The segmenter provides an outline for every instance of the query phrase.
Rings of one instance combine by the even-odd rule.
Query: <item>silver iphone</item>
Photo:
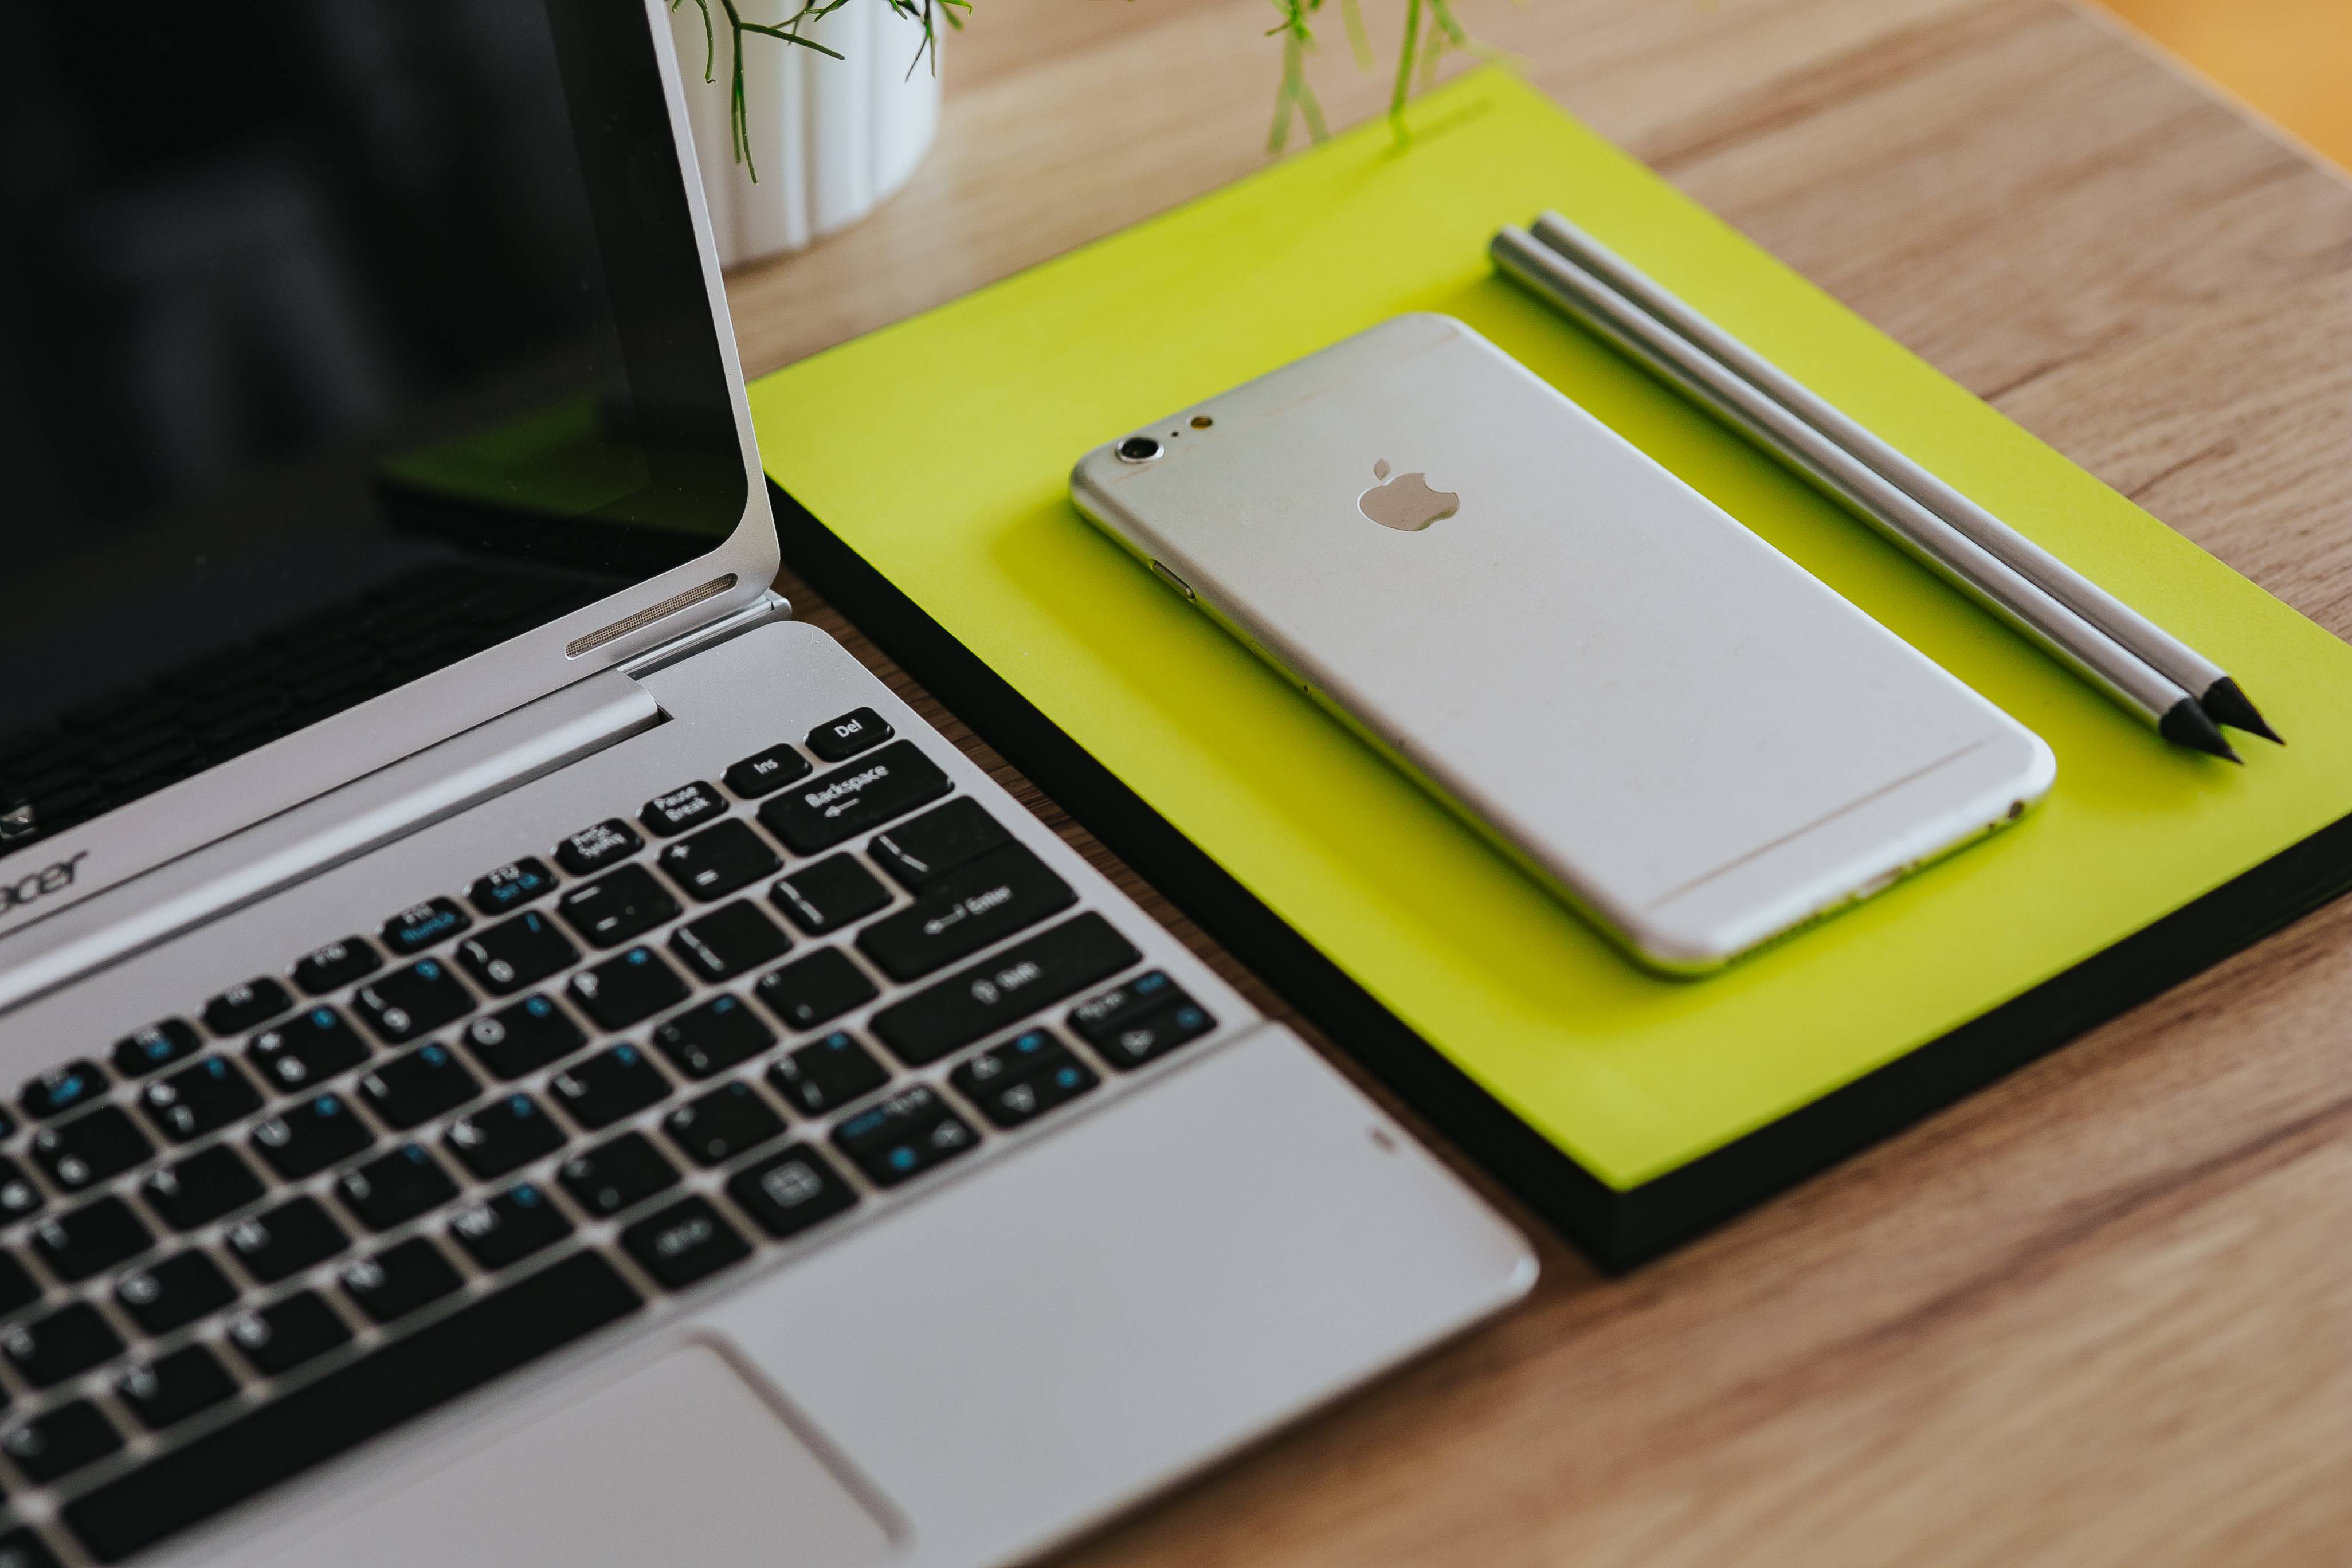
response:
[[[1644,963],[1673,973],[1700,973],[1892,883],[1915,868],[2015,819],[2051,788],[2056,763],[2046,744],[1457,320],[1421,313],[1399,317],[1095,450],[1072,471],[1077,509]]]

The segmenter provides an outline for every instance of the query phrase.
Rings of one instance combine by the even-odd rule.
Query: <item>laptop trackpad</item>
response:
[[[690,1343],[358,1511],[269,1562],[268,1568],[415,1568],[415,1563],[562,1563],[566,1568],[642,1568],[689,1563],[698,1568],[860,1568],[888,1557],[892,1545],[878,1522],[730,1359],[706,1345]]]

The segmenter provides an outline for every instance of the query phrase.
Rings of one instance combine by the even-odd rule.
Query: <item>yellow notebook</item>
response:
[[[1097,795],[1119,830],[1106,833],[1302,1004],[1606,1261],[1628,1262],[2082,1028],[2341,889],[2352,855],[2352,649],[2199,550],[1872,328],[1521,83],[1484,71],[1417,104],[1407,145],[1374,124],[1135,228],[762,379],[751,395],[790,559],[1084,818]],[[1091,445],[1407,310],[1456,313],[2048,741],[2060,761],[2055,792],[2028,821],[1784,944],[1713,977],[1675,982],[1643,972],[1077,517],[1066,499],[1067,468]],[[2250,742],[2243,769],[2168,746],[1862,525],[1632,364],[1491,272],[1487,237],[1555,206],[1848,412],[2235,673],[2293,745]]]

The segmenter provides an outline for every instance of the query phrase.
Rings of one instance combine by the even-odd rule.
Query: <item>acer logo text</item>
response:
[[[84,851],[10,881],[0,882],[0,916],[15,911],[70,887],[76,879],[79,865],[89,854]]]

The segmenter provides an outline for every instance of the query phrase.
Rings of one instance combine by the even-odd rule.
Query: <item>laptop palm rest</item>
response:
[[[352,1513],[256,1568],[414,1568],[416,1563],[562,1563],[566,1568],[640,1568],[663,1563],[712,1568],[866,1568],[894,1550],[880,1523],[795,1432],[764,1390],[712,1343],[690,1342]]]

